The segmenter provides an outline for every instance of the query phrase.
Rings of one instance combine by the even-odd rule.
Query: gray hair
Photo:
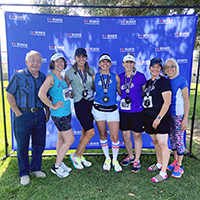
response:
[[[29,59],[32,55],[39,54],[41,58],[41,62],[42,61],[42,57],[40,53],[34,50],[32,50],[26,54],[25,60],[28,61],[29,61]]]
[[[165,73],[165,67],[168,61],[172,61],[176,67],[176,71],[175,76],[178,76],[180,74],[179,71],[179,66],[177,62],[174,58],[170,58],[166,60],[163,66],[163,67],[162,71],[164,75],[168,75]]]

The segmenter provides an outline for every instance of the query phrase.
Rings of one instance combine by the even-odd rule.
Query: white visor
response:
[[[58,53],[54,54],[51,58],[51,62],[53,60],[54,61],[60,58],[64,58],[65,59],[63,55],[64,54]]]
[[[123,62],[129,61],[131,61],[135,62],[135,57],[131,55],[126,55],[125,57],[124,55]]]
[[[103,60],[110,60],[108,61],[112,62],[110,56],[106,55],[102,55],[99,60],[99,62]]]

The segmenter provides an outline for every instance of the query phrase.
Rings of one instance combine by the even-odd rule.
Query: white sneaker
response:
[[[71,168],[66,166],[64,162],[61,162],[61,165],[64,170],[64,171],[68,172],[68,173],[72,171],[72,169]]]
[[[82,164],[81,165],[81,161],[80,157],[76,157],[73,152],[70,156],[70,158],[73,164],[74,168],[79,169],[83,169],[84,168]]]
[[[43,178],[47,176],[46,175],[44,172],[40,171],[35,171],[31,173],[33,174],[33,175],[39,178]]]
[[[55,165],[56,164],[54,164],[51,169],[51,172],[57,175],[58,177],[63,178],[67,177],[69,174],[68,172],[63,169],[61,165],[59,165],[56,169]]]
[[[112,164],[114,168],[115,172],[119,172],[122,171],[122,167],[120,166],[118,161],[117,160],[113,162],[112,163]]]
[[[104,163],[103,168],[104,170],[109,171],[110,171],[111,165],[111,159],[109,158],[107,158]]]
[[[81,163],[86,167],[90,167],[92,164],[92,163],[86,160],[84,156],[83,156],[79,159],[81,159]]]
[[[30,179],[29,175],[25,175],[25,176],[20,177],[20,184],[22,185],[26,185],[30,183]]]

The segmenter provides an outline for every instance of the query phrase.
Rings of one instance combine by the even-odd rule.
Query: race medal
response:
[[[109,97],[108,96],[104,96],[103,98],[103,102],[106,103],[109,101]]]
[[[131,98],[128,96],[126,96],[125,101],[128,105],[129,104],[131,103]]]
[[[87,90],[83,90],[82,95],[83,97],[87,97],[88,93]]]

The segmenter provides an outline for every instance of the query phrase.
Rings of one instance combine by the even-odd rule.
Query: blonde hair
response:
[[[178,76],[180,74],[179,71],[179,66],[177,62],[174,58],[170,58],[166,60],[163,66],[163,67],[162,71],[164,75],[168,75],[165,73],[165,67],[168,61],[172,61],[176,67],[176,71],[175,76]]]

